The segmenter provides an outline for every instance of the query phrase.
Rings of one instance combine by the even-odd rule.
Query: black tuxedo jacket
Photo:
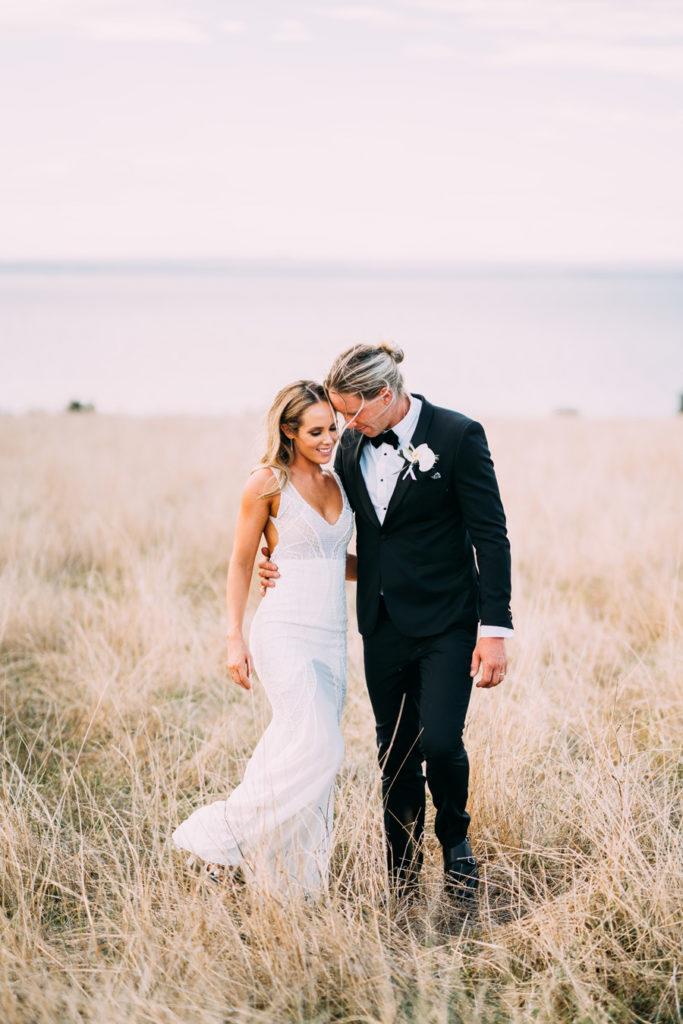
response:
[[[511,562],[505,515],[484,430],[480,423],[460,413],[434,405],[418,393],[412,393],[423,402],[411,442],[415,447],[425,441],[439,458],[431,470],[423,471],[414,465],[415,480],[401,470],[382,525],[376,514],[360,469],[360,453],[370,439],[354,429],[343,430],[335,455],[335,465],[356,516],[358,573],[356,605],[359,631],[365,636],[375,629],[381,588],[390,617],[403,634],[419,637],[434,634],[454,625],[476,626],[478,621],[488,625],[513,627],[510,609],[511,585]]]

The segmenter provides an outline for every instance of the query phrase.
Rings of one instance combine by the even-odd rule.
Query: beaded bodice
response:
[[[345,559],[347,547],[353,532],[353,513],[339,476],[334,469],[324,470],[335,478],[342,496],[342,510],[336,523],[330,523],[304,499],[291,481],[285,482],[280,491],[280,502],[277,517],[269,516],[278,531],[278,542],[270,557],[275,561],[282,559]]]

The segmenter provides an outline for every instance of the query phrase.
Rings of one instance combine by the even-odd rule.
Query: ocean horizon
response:
[[[683,387],[683,266],[667,265],[554,263],[535,264],[292,260],[285,258],[264,260],[0,260],[0,354],[3,364],[0,412],[60,411],[73,400],[92,404],[101,413],[152,415],[221,415],[265,408],[281,385],[300,377],[321,380],[336,353],[356,342],[389,340],[405,350],[403,369],[407,386],[436,402],[478,416],[541,416],[561,411],[596,417],[673,415],[679,411]]]

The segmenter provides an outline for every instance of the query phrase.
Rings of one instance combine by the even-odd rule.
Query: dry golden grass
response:
[[[344,721],[347,754],[339,785],[333,881],[329,899],[318,908],[261,901],[229,884],[218,893],[201,886],[168,841],[175,824],[199,803],[222,795],[236,782],[268,715],[262,693],[238,691],[223,669],[224,582],[237,493],[256,452],[255,421],[33,416],[0,419],[0,617],[4,726],[2,743],[0,1019],[13,1022],[345,1022],[670,1021],[679,1019],[682,872],[681,779],[683,420],[591,422],[580,419],[485,421],[508,516],[514,563],[511,671],[502,687],[474,691],[466,733],[471,762],[472,839],[482,863],[481,918],[466,928],[440,914],[438,850],[428,818],[427,906],[397,921],[381,909],[382,847],[372,720],[361,674],[360,643],[351,616],[349,698]]]

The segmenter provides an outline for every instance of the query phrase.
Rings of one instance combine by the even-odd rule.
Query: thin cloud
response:
[[[208,38],[207,32],[195,22],[181,17],[166,17],[162,18],[138,16],[133,18],[93,19],[84,21],[81,27],[83,32],[93,39],[119,41],[160,41],[194,43],[203,42]]]
[[[432,22],[416,16],[412,13],[408,13],[392,8],[369,4],[335,4],[335,5],[316,8],[314,14],[327,19],[349,23],[376,29],[400,29],[422,31],[433,27]]]
[[[98,40],[139,41],[161,41],[195,43],[208,39],[207,25],[190,10],[169,12],[162,3],[146,0],[64,0],[9,0],[0,6],[0,34],[29,34],[33,35],[66,34],[79,35]]]
[[[434,42],[430,44],[406,46],[403,51],[405,56],[411,59],[421,61],[435,61],[452,59],[459,55],[457,49],[446,44]]]
[[[474,51],[485,66],[583,68],[603,72],[683,79],[683,6],[662,0],[650,0],[625,6],[608,0],[592,0],[588,4],[565,0],[411,0],[403,0],[403,10],[412,14],[428,14],[439,18],[441,37],[434,55],[449,44],[449,28],[453,28],[453,39],[465,28],[481,33]],[[418,57],[420,50],[412,49],[410,55]]]
[[[244,34],[247,30],[247,26],[245,22],[236,20],[223,20],[218,27],[222,32],[229,34]]]
[[[663,0],[653,0],[625,5],[609,0],[592,0],[582,3],[571,0],[403,0],[403,9],[407,11],[452,16],[471,26],[498,33],[557,35],[599,39],[609,39],[615,42],[636,42],[660,39],[669,40],[683,33],[683,6]]]
[[[344,5],[336,5],[332,7],[319,9],[317,13],[329,18],[337,20],[362,23],[371,25],[386,26],[394,26],[405,21],[405,17],[379,6],[360,4],[346,4]]]
[[[588,67],[592,70],[668,78],[683,79],[683,46],[642,47],[630,45],[589,44],[567,41],[560,43],[549,40],[535,43],[505,48],[487,58],[487,63],[500,66],[517,67]]]
[[[276,42],[289,43],[300,43],[312,41],[313,35],[305,24],[299,21],[292,19],[286,19],[274,33],[272,37]]]

